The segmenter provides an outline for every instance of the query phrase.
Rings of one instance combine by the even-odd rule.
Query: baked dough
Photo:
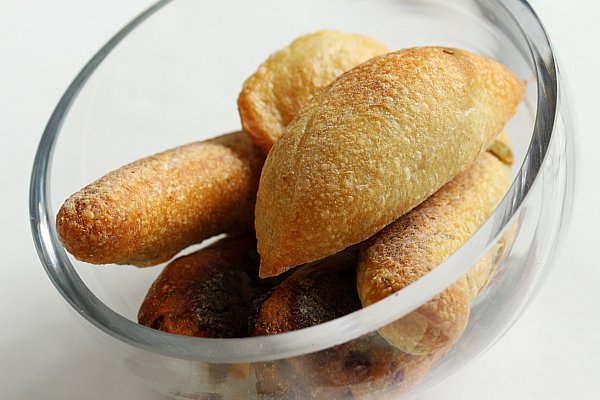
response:
[[[255,364],[260,398],[270,399],[313,398],[354,399],[385,398],[393,398],[406,391],[420,380],[447,349],[428,356],[416,356],[402,352],[391,346],[375,332],[346,343],[311,354],[270,362]],[[299,268],[280,284],[274,288],[258,307],[258,314],[254,328],[254,335],[268,335],[287,332],[320,324],[358,310],[361,306],[356,290],[356,248],[350,248],[341,253]]]
[[[64,247],[79,260],[96,264],[132,264],[140,267],[158,264],[170,259],[183,248],[217,234],[238,229],[243,225],[251,226],[256,190],[264,159],[260,151],[244,133],[238,132],[206,141],[194,143],[172,149],[134,162],[109,173],[68,198],[57,215],[56,228]]]
[[[503,197],[511,183],[510,166],[488,152],[484,152],[473,165],[444,186],[420,205],[391,224],[362,244],[357,275],[357,288],[362,303],[365,307],[386,297],[414,282],[432,270],[460,247],[486,221]],[[471,301],[488,281],[497,255],[501,251],[502,241],[492,249],[462,278],[416,310],[397,321],[380,329],[379,333],[391,344],[403,351],[413,354],[429,354],[451,345],[460,337],[468,321]]]
[[[386,47],[371,38],[362,35],[326,30],[301,36],[283,49],[271,55],[245,83],[238,99],[238,107],[243,128],[266,154],[281,135],[285,127],[292,119],[301,107],[312,98],[314,94],[330,83],[342,73],[375,56],[390,51]]]
[[[254,335],[258,336],[276,334],[309,327],[346,315],[361,308],[361,304],[356,292],[356,260],[358,249],[353,248],[301,268],[274,288],[258,307],[257,316],[254,325]]]
[[[222,239],[209,247],[176,259],[166,266],[149,290],[139,310],[138,319],[139,323],[162,331],[181,335],[211,338],[231,338],[248,336],[248,318],[253,300],[269,289],[267,282],[261,282],[257,277],[259,260],[256,251],[256,242],[254,236],[245,236]]]
[[[404,50],[376,57],[343,74],[311,100],[297,115],[268,155],[260,180],[255,211],[255,224],[261,261],[260,277],[274,276],[298,265],[320,259],[367,239],[423,201],[473,162],[481,152],[489,146],[516,110],[524,90],[524,83],[503,65],[463,50],[437,47],[423,47]]]

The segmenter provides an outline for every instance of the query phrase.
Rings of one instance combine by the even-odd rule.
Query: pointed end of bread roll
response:
[[[257,238],[257,246],[261,260],[259,274],[260,278],[265,278],[277,276],[300,265],[317,261],[346,249],[351,246],[340,247],[338,251],[333,251],[330,243],[320,239],[324,236],[330,239],[335,238],[336,234],[331,227],[323,227],[324,231],[317,230],[315,234],[313,228],[309,226],[310,220],[304,217],[314,215],[315,211],[309,207],[295,208],[287,208],[278,202],[276,207],[285,213],[281,214],[274,210],[265,218],[265,214],[260,214],[260,218],[255,216],[255,227]],[[341,207],[339,212],[350,212],[347,208]],[[271,227],[285,224],[277,229]],[[257,208],[263,209],[262,202]]]
[[[277,276],[285,272],[294,267],[293,261],[285,251],[287,246],[281,243],[277,240],[263,240],[258,245],[258,251],[261,258],[259,272],[259,276],[261,279],[273,277]],[[264,245],[268,243],[268,247]]]
[[[267,262],[262,261],[262,257],[259,270],[259,278],[263,279],[277,276],[290,269],[285,267],[283,263],[276,261],[270,260]]]

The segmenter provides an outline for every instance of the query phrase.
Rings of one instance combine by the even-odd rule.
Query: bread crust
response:
[[[256,242],[254,236],[245,236],[222,239],[209,247],[176,259],[166,266],[149,290],[140,308],[138,315],[138,323],[163,331],[181,335],[211,338],[231,338],[248,336],[248,327],[247,322],[253,299],[269,289],[267,282],[260,282],[257,276],[259,260],[256,251]]]
[[[357,277],[357,287],[362,306],[368,306],[409,285],[429,272],[459,248],[489,217],[506,192],[510,184],[510,166],[488,152],[484,152],[469,169],[460,174],[417,207],[403,216],[361,245]],[[403,351],[413,354],[428,354],[453,344],[461,335],[468,321],[471,300],[488,281],[495,258],[501,248],[500,243],[484,257],[462,278],[416,310],[397,321],[380,329],[379,333],[391,344]]]
[[[251,225],[255,197],[264,157],[244,133],[238,132],[209,140],[181,146],[134,162],[109,173],[68,198],[58,212],[56,226],[58,234],[65,248],[79,260],[95,264],[132,264],[140,267],[154,265],[167,261],[183,248],[217,234],[237,229],[246,224]]]
[[[384,341],[378,334],[374,333],[334,347],[311,354],[268,363],[255,364],[261,398],[281,399],[296,398],[324,398],[354,399],[369,398],[376,392],[380,397],[387,392],[392,397],[407,390],[421,379],[439,357],[445,354],[445,350],[432,356],[415,356],[399,351]],[[254,335],[268,335],[287,332],[312,326],[343,316],[360,308],[360,303],[356,290],[356,248],[351,248],[341,253],[295,270],[290,276],[272,290],[259,307],[259,312],[254,329]]]
[[[260,304],[254,328],[254,335],[258,336],[276,334],[310,327],[345,315],[361,308],[361,304],[356,292],[356,260],[358,249],[353,248],[328,258],[303,267],[299,269],[272,290],[267,298]]]
[[[424,47],[403,50],[376,57],[343,74],[311,100],[297,115],[268,155],[260,180],[255,213],[255,224],[261,261],[260,273],[262,277],[274,276],[295,266],[325,257],[368,238],[420,203],[472,163],[483,150],[487,148],[515,112],[524,92],[524,83],[504,66],[486,58],[462,50],[437,47]]]
[[[375,56],[390,51],[385,46],[370,38],[362,35],[326,30],[298,37],[286,47],[270,56],[245,82],[238,98],[238,108],[243,128],[266,154],[282,134],[284,129],[303,105],[311,99],[313,95],[331,82],[342,73]]]

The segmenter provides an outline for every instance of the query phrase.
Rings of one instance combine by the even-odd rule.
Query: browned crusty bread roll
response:
[[[109,173],[68,198],[58,213],[56,224],[58,234],[65,248],[79,260],[97,264],[115,263],[142,266],[154,265],[168,260],[185,247],[231,229],[243,220],[251,222],[256,190],[264,159],[260,151],[244,133],[238,132],[202,142],[198,142],[175,148],[134,162]]]
[[[425,47],[404,50],[376,57],[343,74],[313,98],[297,115],[268,155],[261,177],[255,212],[255,224],[261,261],[260,273],[262,277],[274,276],[295,266],[328,256],[368,238],[423,201],[470,164],[494,139],[515,112],[524,90],[524,83],[504,66],[486,58],[458,49]]]
[[[266,154],[281,135],[285,127],[292,119],[303,105],[316,93],[345,71],[375,56],[389,51],[385,46],[370,38],[362,35],[345,33],[328,30],[300,36],[283,49],[271,55],[245,83],[238,99],[238,107],[243,128]]]
[[[341,253],[307,266],[300,269],[274,288],[263,301],[259,308],[254,326],[254,336],[267,335],[291,331],[308,327],[343,316],[361,308],[361,304],[356,292],[356,279],[355,275],[356,267],[357,248],[352,248]]]
[[[139,323],[162,331],[181,335],[212,338],[228,338],[248,336],[248,319],[253,299],[270,289],[268,283],[260,281],[257,276],[259,261],[256,251],[256,241],[253,235],[222,239],[206,248],[176,259],[166,266],[149,290],[139,310],[138,319]]]
[[[329,258],[298,269],[289,277],[276,287],[255,306],[255,315],[252,319],[253,335],[258,336],[277,334],[305,328],[343,316],[361,308],[356,291],[355,274],[357,249],[353,248]],[[255,369],[258,382],[257,387],[260,399],[294,399],[323,397],[345,399],[352,399],[350,389],[346,386],[353,379],[360,379],[359,375],[353,376],[353,368],[360,369],[360,363],[367,364],[368,360],[357,357],[352,361],[347,358],[352,356],[346,351],[335,348],[307,356],[256,364]],[[346,382],[337,385],[330,383],[341,380]],[[344,371],[344,360],[347,367]]]
[[[385,398],[384,393],[397,394],[407,389],[422,378],[435,360],[441,356],[442,352],[432,356],[415,356],[404,353],[389,345],[375,333],[316,353],[268,363],[263,363],[255,366],[259,383],[259,392],[263,398],[321,398],[325,396],[336,399]],[[356,262],[356,248],[351,248],[341,253],[298,269],[272,290],[259,306],[254,329],[254,335],[270,335],[305,328],[340,317],[360,308],[360,302],[356,292],[355,270]]]
[[[489,217],[506,192],[510,184],[510,166],[488,152],[484,152],[470,167],[444,186],[420,205],[406,214],[361,245],[357,281],[358,292],[363,306],[367,306],[405,287],[425,275],[458,249]],[[498,245],[462,278],[416,310],[397,321],[380,329],[379,333],[391,344],[403,351],[414,354],[428,354],[453,344],[461,335],[468,321],[471,300],[488,281],[495,256],[500,249]]]

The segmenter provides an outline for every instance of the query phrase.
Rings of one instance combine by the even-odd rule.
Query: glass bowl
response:
[[[347,0],[290,2],[271,0],[253,2],[180,0],[155,4],[124,27],[89,62],[71,84],[57,106],[42,137],[34,163],[30,191],[31,226],[38,254],[52,282],[89,328],[133,374],[157,390],[173,397],[200,399],[259,398],[415,398],[473,360],[496,342],[522,313],[548,273],[569,218],[574,180],[573,137],[555,57],[545,30],[529,5],[522,0],[386,1]],[[141,269],[124,266],[92,266],[75,260],[65,252],[55,232],[55,213],[68,195],[120,165],[164,149],[240,129],[235,101],[243,82],[269,54],[302,34],[327,28],[370,35],[393,49],[423,45],[443,45],[464,48],[496,59],[510,67],[529,83],[524,102],[507,127],[515,154],[512,186],[492,216],[465,245],[429,274],[399,292],[362,310],[314,327],[274,336],[234,339],[206,339],[178,336],[150,329],[135,323],[138,307],[161,267]],[[496,259],[493,280],[472,304],[470,321],[460,340],[448,351],[418,362],[411,359],[406,366],[362,379],[356,378],[364,365],[351,366],[341,354],[355,351],[368,358],[372,353],[383,354],[388,361],[396,354],[378,336],[376,330],[403,317],[452,284],[502,240],[503,252]],[[347,381],[330,379],[331,370],[341,365],[350,376]]]

